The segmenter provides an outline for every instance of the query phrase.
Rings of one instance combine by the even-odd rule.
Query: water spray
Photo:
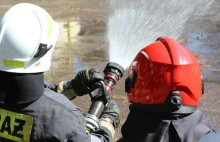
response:
[[[100,92],[98,93],[102,95],[100,96],[93,101],[91,106],[90,107],[88,114],[85,115],[85,119],[87,123],[87,131],[92,132],[90,131],[96,130],[99,128],[99,124],[97,123],[100,116],[104,109],[104,107],[108,102],[108,101],[110,98],[110,96],[102,96],[107,94]],[[106,66],[103,72],[105,76],[104,77],[104,81],[99,83],[103,84],[102,85],[101,89],[98,91],[105,91],[102,89],[106,89],[105,92],[107,91],[109,93],[114,89],[114,85],[118,82],[120,78],[122,78],[124,71],[123,67],[120,67],[122,66],[118,64],[113,62],[109,62]]]
[[[202,18],[208,11],[210,7],[214,0],[168,0],[170,1],[152,0],[135,0],[104,0],[104,5],[108,11],[109,14],[107,26],[107,34],[109,45],[109,55],[110,62],[115,62],[121,65],[124,69],[128,68],[130,64],[139,51],[146,46],[155,41],[158,37],[167,36],[171,37],[175,39],[180,39],[182,35],[187,29],[187,23]]]
[[[108,93],[112,91],[113,87],[122,76],[124,72],[124,69],[128,68],[130,64],[139,51],[144,47],[159,37],[164,36],[169,36],[173,38],[178,39],[185,29],[185,26],[188,20],[193,17],[200,17],[204,15],[208,9],[213,0],[168,0],[170,1],[152,0],[147,1],[145,0],[141,0],[137,2],[136,0],[106,0],[105,6],[107,6],[110,13],[107,26],[108,28],[107,35],[109,43],[110,63],[106,67],[104,71],[105,76],[102,89],[103,88],[107,89]],[[96,99],[92,104],[88,113],[85,118],[87,122],[87,130],[91,132],[91,131],[99,128],[98,119],[102,112],[107,102],[103,100],[103,96]]]

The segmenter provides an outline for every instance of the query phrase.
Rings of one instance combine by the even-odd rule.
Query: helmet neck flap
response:
[[[32,102],[36,100],[42,96],[44,92],[44,80],[43,73],[38,73],[24,74],[16,73],[4,72],[0,71],[0,79],[1,77],[0,86],[0,105],[1,103],[8,104],[21,104],[28,103]]]

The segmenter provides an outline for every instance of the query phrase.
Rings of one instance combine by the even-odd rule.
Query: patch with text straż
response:
[[[0,109],[0,136],[1,138],[10,140],[20,142],[28,142],[30,141],[30,137],[33,123],[33,117],[26,115],[10,111],[4,109]]]

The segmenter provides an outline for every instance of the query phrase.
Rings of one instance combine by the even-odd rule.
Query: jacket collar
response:
[[[36,100],[42,96],[44,91],[44,80],[43,73],[35,73],[23,74],[4,72],[0,71],[0,79],[1,77],[0,86],[0,104],[20,104],[29,103]]]

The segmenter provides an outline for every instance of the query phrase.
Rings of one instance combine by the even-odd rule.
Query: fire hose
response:
[[[102,91],[107,91],[110,93],[114,89],[114,85],[118,82],[120,78],[122,78],[124,71],[123,67],[122,67],[118,64],[113,62],[109,62],[106,66],[103,72],[104,74],[104,81],[102,81],[100,82],[101,86],[100,92],[102,96],[97,97],[92,103],[88,112],[85,116],[85,119],[87,123],[87,131],[90,132],[99,129],[98,119],[103,111],[105,106],[108,102],[108,98],[109,97],[105,96],[102,95],[107,95]],[[107,101],[106,98],[106,97],[107,97]],[[107,90],[104,90],[105,89]]]

